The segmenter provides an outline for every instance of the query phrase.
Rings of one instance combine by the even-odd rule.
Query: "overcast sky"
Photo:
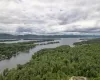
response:
[[[28,33],[39,34],[56,33],[63,34],[68,34],[72,33],[75,34],[81,34],[86,33],[91,34],[91,33],[95,34],[99,34],[100,32],[100,0],[0,0],[0,33],[4,32],[5,33],[14,33],[12,34],[19,33]]]

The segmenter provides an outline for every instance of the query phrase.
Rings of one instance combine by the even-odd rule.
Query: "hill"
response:
[[[2,33],[0,35],[0,39],[17,39],[15,40],[24,39],[28,39],[41,38],[85,38],[92,37],[97,38],[95,37],[100,37],[99,35],[38,35],[32,34],[18,35],[7,34],[5,33],[6,34]]]

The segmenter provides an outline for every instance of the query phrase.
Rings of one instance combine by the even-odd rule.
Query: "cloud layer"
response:
[[[0,32],[11,33],[28,33],[39,34],[56,33],[64,33],[68,34],[71,33],[75,34],[90,33],[95,33],[99,34],[100,32],[100,0],[0,0]]]

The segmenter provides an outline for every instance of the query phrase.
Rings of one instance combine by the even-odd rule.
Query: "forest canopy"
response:
[[[25,42],[11,43],[6,43],[8,44],[4,43],[0,43],[0,60],[7,59],[9,59],[13,56],[15,56],[19,53],[17,52],[22,52],[27,51],[31,48],[35,47],[36,45],[35,46],[34,41],[29,41],[31,42]]]
[[[10,70],[6,69],[0,76],[0,80],[70,80],[68,79],[72,76],[82,76],[86,77],[90,80],[100,80],[100,43],[95,42],[83,45],[78,45],[74,47],[67,46],[62,46],[52,49],[44,49],[40,51],[39,51],[33,55],[31,61],[24,65],[18,65],[17,68],[12,69]]]

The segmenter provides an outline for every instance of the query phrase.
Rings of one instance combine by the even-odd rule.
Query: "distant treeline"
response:
[[[41,42],[50,41],[54,41],[56,39],[21,39],[24,40],[23,42],[28,40],[36,42]],[[0,42],[6,42],[15,41],[19,41],[21,40],[13,39],[0,39]]]

